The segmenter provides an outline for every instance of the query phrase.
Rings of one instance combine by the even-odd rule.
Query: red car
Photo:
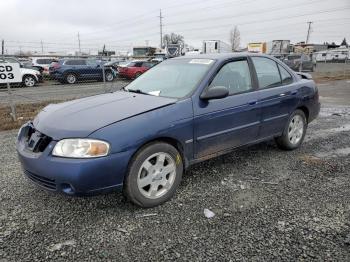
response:
[[[133,61],[126,65],[120,66],[118,66],[118,70],[119,76],[124,77],[129,79],[133,79],[138,77],[146,71],[155,65],[157,64],[155,62],[145,61]]]

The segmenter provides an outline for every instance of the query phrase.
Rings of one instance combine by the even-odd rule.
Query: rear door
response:
[[[86,77],[93,78],[93,79],[102,78],[102,68],[100,64],[97,61],[93,60],[86,60],[87,65],[86,70]]]
[[[255,84],[252,80],[251,66],[248,62],[247,58],[239,58],[241,59],[232,60],[223,65],[219,70],[209,85],[209,87],[214,86],[224,86],[228,88],[230,92],[229,96],[225,98],[206,101],[199,100],[199,105],[194,107],[194,132],[195,158],[201,158],[255,141],[257,138],[259,127],[259,123],[261,116]]]
[[[298,90],[294,82],[292,75],[279,63],[267,57],[252,57],[252,59],[257,76],[259,87],[259,95],[260,99],[259,103],[262,110],[261,129],[260,127],[259,138],[273,137],[282,133],[291,112],[297,106],[298,102],[297,96]]]

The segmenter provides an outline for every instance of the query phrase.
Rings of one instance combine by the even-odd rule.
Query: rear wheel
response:
[[[124,193],[130,201],[142,207],[153,207],[161,204],[169,200],[174,194],[181,180],[183,172],[183,167],[182,158],[176,148],[166,143],[157,142],[149,145],[141,149],[134,157],[131,161],[126,179],[124,185]]]
[[[65,78],[66,82],[69,84],[75,84],[77,82],[77,78],[75,74],[71,73],[68,73]]]
[[[36,82],[36,78],[35,80],[34,76],[30,75],[25,75],[23,78],[23,85],[26,87],[31,87],[35,86]]]
[[[279,147],[286,150],[291,150],[295,149],[299,147],[303,141],[306,133],[307,125],[307,121],[304,112],[301,110],[297,110],[292,113],[286,126],[281,137],[276,138],[276,142]]]
[[[105,73],[105,80],[108,82],[110,82],[114,80],[114,76],[112,72],[108,71]]]

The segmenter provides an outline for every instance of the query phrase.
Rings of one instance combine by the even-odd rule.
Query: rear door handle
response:
[[[254,105],[258,103],[258,100],[253,100],[247,103],[250,105]]]
[[[286,93],[283,93],[279,94],[279,97],[283,97],[286,96]]]
[[[299,92],[296,90],[294,91],[293,92],[292,90],[291,95],[295,95]]]

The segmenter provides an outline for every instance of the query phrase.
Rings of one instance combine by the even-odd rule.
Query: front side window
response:
[[[87,65],[92,66],[97,66],[98,64],[96,60],[87,60],[86,63]]]
[[[229,62],[222,67],[213,80],[210,85],[210,87],[217,86],[223,86],[229,89],[229,95],[245,92],[251,90],[252,86],[250,72],[247,60],[241,60],[239,61]]]
[[[252,57],[253,63],[254,64],[258,79],[259,84],[259,88],[261,89],[273,87],[281,85],[281,80],[279,72],[277,65],[277,63],[271,59],[263,57]]]

